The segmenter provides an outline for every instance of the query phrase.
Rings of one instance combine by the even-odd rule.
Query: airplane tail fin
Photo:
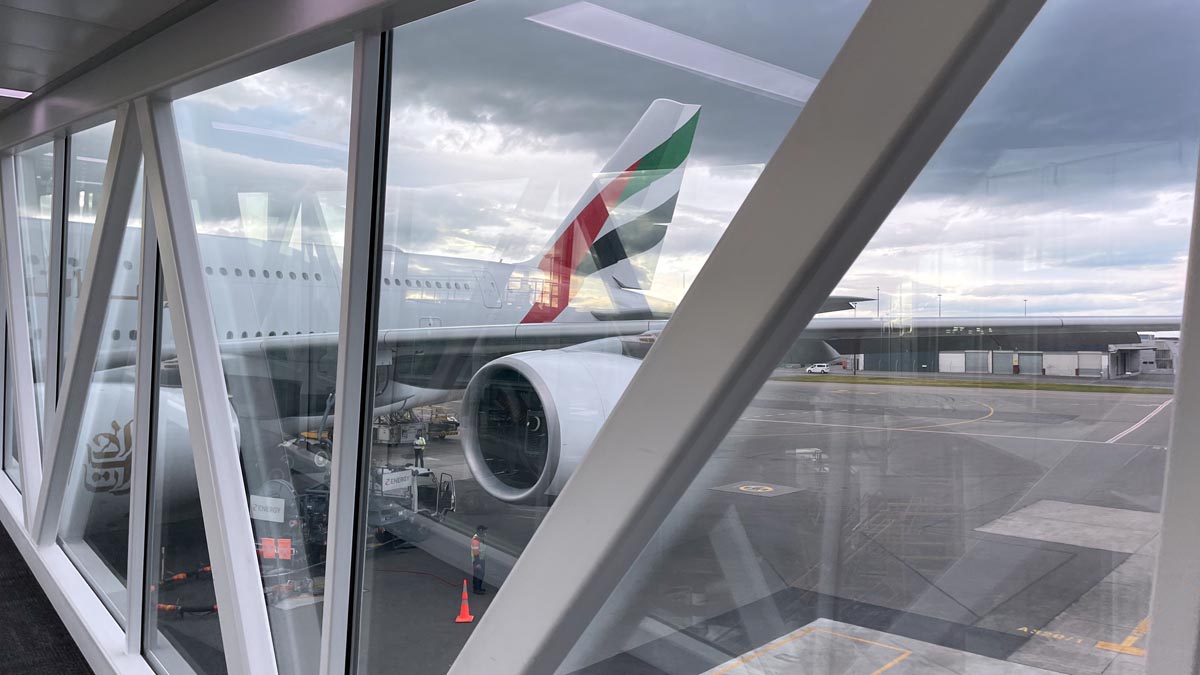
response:
[[[650,288],[661,244],[673,215],[687,157],[690,152],[701,107],[659,98],[653,102],[552,237],[543,255],[528,262],[546,273],[546,287],[523,322],[534,323],[553,321],[568,305],[588,276],[600,273],[613,298],[635,296],[628,291]]]

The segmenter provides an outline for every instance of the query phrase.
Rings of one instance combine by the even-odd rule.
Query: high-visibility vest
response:
[[[482,561],[483,557],[484,547],[478,535],[473,535],[471,542],[471,552],[472,562]]]

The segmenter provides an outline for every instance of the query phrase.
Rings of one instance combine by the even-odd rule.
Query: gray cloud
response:
[[[1178,307],[1197,157],[1200,75],[1199,5],[1161,0],[1058,0],[1048,4],[955,128],[841,285],[843,291],[873,295],[873,286],[912,287],[913,305],[926,309],[938,291],[978,307],[1040,296],[1039,307],[1076,308]],[[667,97],[703,106],[689,173],[660,263],[684,288],[725,228],[749,182],[800,112],[799,108],[534,24],[524,17],[564,4],[561,0],[483,0],[397,30],[389,169],[389,234],[403,248],[510,260],[526,257],[541,246],[600,164],[607,158],[654,98]],[[861,12],[865,2],[592,0],[607,7],[810,76],[821,77]],[[288,66],[288,78],[276,74],[215,93],[193,109],[197,141],[226,152],[330,169],[344,168],[344,154],[204,131],[212,119],[276,128],[321,140],[346,139],[349,58],[344,49]],[[246,180],[294,185],[296,177],[276,165]],[[320,184],[337,177],[322,170]]]

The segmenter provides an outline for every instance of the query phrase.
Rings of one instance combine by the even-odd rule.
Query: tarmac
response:
[[[572,652],[560,673],[823,673],[934,672],[986,672],[1114,674],[1143,673],[1145,639],[1170,412],[1169,394],[978,389],[897,384],[850,384],[839,375],[811,380],[767,383]],[[438,645],[419,661],[432,673],[446,669],[471,628],[451,624],[458,597],[452,589],[376,573],[371,592],[383,598],[373,616],[372,661],[392,662],[411,649]],[[447,525],[465,532],[484,522],[500,548],[517,554],[544,514],[545,507],[515,507],[491,500],[466,479],[459,481],[462,506]],[[462,577],[465,564],[448,564],[418,546],[411,550],[374,552],[374,569],[417,561]],[[377,627],[406,606],[427,608],[432,601],[445,606],[440,616],[405,624],[404,631]],[[453,437],[427,450],[431,465],[467,476]],[[750,656],[799,634],[769,659]],[[893,646],[912,654],[891,664],[900,652],[863,641]]]
[[[922,387],[918,381],[881,385],[851,383],[842,374],[766,383],[558,671],[588,675],[802,673],[1052,673],[1122,675],[1142,673],[1169,421],[1174,408],[1169,394],[988,389],[964,387]],[[360,619],[360,672],[446,672],[550,506],[507,505],[486,495],[470,477],[456,437],[429,441],[427,466],[457,477],[458,508],[420,541],[368,545]],[[455,624],[463,581],[470,578],[469,537],[479,523],[489,525],[486,595],[469,595],[475,623]],[[194,639],[220,650],[216,616],[163,620],[175,640]],[[313,665],[319,598],[296,614],[307,617],[284,662]],[[218,664],[192,644],[192,663],[216,670]],[[278,641],[286,624],[275,606],[271,617]],[[403,456],[409,449],[376,447],[373,452]]]

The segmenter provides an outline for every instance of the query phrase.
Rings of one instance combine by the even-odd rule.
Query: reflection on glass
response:
[[[47,344],[47,312],[50,227],[54,181],[54,148],[51,142],[17,153],[16,158],[17,195],[16,201],[21,250],[21,265],[24,281],[32,355],[34,385],[44,384],[45,363]],[[43,417],[44,399],[38,386],[36,390],[36,405],[40,433]]]
[[[332,405],[336,376],[341,267],[345,211],[353,47],[347,45],[174,102],[189,194],[193,204],[204,276],[215,320],[237,431],[276,654],[281,673],[316,673],[318,662],[333,414]]]
[[[66,196],[67,221],[62,286],[63,298],[61,328],[61,367],[65,368],[70,352],[75,346],[72,342],[76,311],[86,274],[87,257],[102,193],[104,176],[115,124],[110,122],[72,135],[69,140],[68,178],[70,187]],[[118,268],[118,277],[127,269]]]
[[[175,675],[186,673],[220,674],[227,672],[210,560],[198,491],[193,452],[189,436],[187,413],[171,336],[170,311],[164,306],[161,318],[162,341],[157,360],[158,371],[154,407],[157,426],[151,459],[150,494],[146,556],[146,597],[144,647],[148,659],[160,673]]]
[[[1197,98],[1179,90],[1200,71],[1200,51],[1189,27],[1200,18],[1195,6],[1179,3],[1133,8],[1119,2],[1048,4],[846,276],[840,289],[862,306],[812,320],[772,379],[765,383],[564,662],[560,673],[622,673],[905,672],[1037,672],[1143,672],[1173,378],[1197,154]],[[1066,329],[1044,331],[1049,316]]]
[[[142,222],[142,189],[138,180],[107,306],[93,378],[89,386],[70,480],[67,487],[60,538],[65,549],[120,622],[124,622],[130,498],[135,427],[135,381]],[[68,230],[69,252],[72,238],[91,239],[91,226],[73,222]],[[84,271],[78,267],[79,278],[87,280]]]
[[[471,615],[481,616],[634,373],[657,331],[669,316],[803,105],[804,95],[782,95],[776,84],[812,82],[821,75],[862,10],[862,4],[778,3],[776,23],[748,13],[738,2],[686,2],[690,10],[613,2],[590,5],[553,0],[517,3],[480,1],[396,31],[376,375],[363,555],[364,586],[359,617],[359,672],[445,672],[470,634],[471,624],[446,629],[447,616],[424,609],[458,605],[465,587]],[[630,44],[629,25],[654,35],[647,45]],[[607,21],[576,21],[581,12]]]
[[[5,351],[3,356],[5,360],[4,377],[3,439],[3,469],[5,473],[13,482],[17,488],[21,489],[20,456],[15,437],[14,402],[12,383],[12,369],[8,360],[9,346],[7,334],[3,340]]]

